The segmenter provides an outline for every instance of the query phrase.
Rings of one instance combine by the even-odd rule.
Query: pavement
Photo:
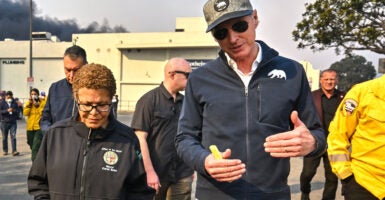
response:
[[[7,156],[0,155],[0,200],[33,200],[32,196],[28,195],[27,188],[27,176],[32,163],[31,160],[31,154],[30,149],[26,142],[26,124],[24,120],[19,120],[17,130],[17,149],[21,154],[18,156],[7,155]],[[302,158],[291,158],[291,172],[288,179],[288,183],[291,189],[291,198],[294,200],[300,200],[300,194],[301,196],[299,179],[302,168]],[[324,170],[323,170],[322,161],[312,182],[312,191],[310,194],[310,199],[315,200],[319,200],[322,198],[322,194],[324,182]],[[128,113],[118,115],[118,120],[128,125],[130,124],[132,116],[130,113]],[[339,184],[336,196],[336,200],[343,200],[341,193],[341,184]],[[9,145],[10,147],[10,139],[8,139]],[[192,199],[194,199],[194,194],[192,194]]]

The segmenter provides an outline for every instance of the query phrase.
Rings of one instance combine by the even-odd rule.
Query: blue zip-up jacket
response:
[[[54,83],[50,86],[46,104],[44,108],[40,122],[40,127],[44,134],[52,124],[58,121],[74,116],[78,113],[73,96],[72,90],[72,86],[65,78]]]
[[[12,97],[12,101],[10,105],[10,107],[4,98],[2,101],[1,99],[0,104],[0,112],[1,116],[0,118],[2,122],[13,123],[17,123],[17,119],[19,115],[19,109],[18,105]],[[11,115],[8,111],[9,108],[13,108],[13,111]]]
[[[245,87],[241,79],[228,64],[224,53],[220,52],[218,58],[209,62],[204,66],[193,71],[189,77],[185,93],[185,97],[179,122],[176,144],[178,155],[198,172],[196,195],[197,199],[290,199],[290,191],[287,181],[290,169],[290,158],[273,158],[264,149],[265,138],[274,134],[288,131],[293,128],[290,118],[291,111],[297,110],[301,119],[314,136],[317,142],[317,149],[307,156],[318,155],[326,150],[325,137],[316,112],[308,81],[302,65],[295,61],[279,56],[277,52],[261,41],[257,41],[262,47],[262,60],[251,80],[248,87]],[[232,150],[232,157],[242,160],[246,166],[246,173],[238,180],[231,183],[214,181],[205,170],[204,163],[205,159],[210,153],[209,148],[213,144],[217,145],[221,152],[228,148]]]

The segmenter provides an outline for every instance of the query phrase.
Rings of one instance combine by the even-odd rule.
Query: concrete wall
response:
[[[120,101],[119,110],[126,110],[130,111],[134,110],[137,100],[146,92],[158,86],[163,79],[163,68],[167,60],[173,57],[181,57],[193,61],[206,61],[215,58],[219,49],[217,43],[213,40],[211,35],[206,33],[202,28],[189,28],[185,29],[182,27],[189,27],[191,21],[203,22],[201,18],[187,18],[186,21],[180,20],[176,24],[186,32],[152,33],[114,33],[92,34],[74,34],[73,39],[77,45],[84,47],[87,53],[89,63],[93,62],[105,65],[110,68],[113,72],[117,82],[117,91]]]
[[[26,81],[30,74],[29,41],[17,41],[9,40],[0,42],[0,90],[12,90],[15,97],[22,98],[28,98],[30,87],[35,87],[42,91],[47,91],[51,83],[65,77],[63,69],[63,63],[62,59],[64,51],[72,43],[66,42],[56,42],[41,40],[37,41],[33,41],[32,46],[33,57],[32,68],[32,74],[34,81],[30,82]]]

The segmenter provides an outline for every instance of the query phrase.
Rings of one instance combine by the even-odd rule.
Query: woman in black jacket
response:
[[[116,83],[111,71],[107,67],[97,64],[88,64],[79,69],[74,78],[73,85],[74,97],[77,101],[78,115],[56,123],[49,129],[44,137],[39,151],[28,176],[28,192],[37,199],[152,199],[155,190],[147,187],[145,173],[138,141],[132,129],[116,120],[111,113],[111,105],[112,97],[116,91]]]

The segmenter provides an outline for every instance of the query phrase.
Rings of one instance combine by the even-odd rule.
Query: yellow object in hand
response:
[[[211,153],[212,153],[214,158],[218,160],[223,158],[222,157],[222,156],[218,149],[216,145],[210,145],[210,148],[209,146]]]

